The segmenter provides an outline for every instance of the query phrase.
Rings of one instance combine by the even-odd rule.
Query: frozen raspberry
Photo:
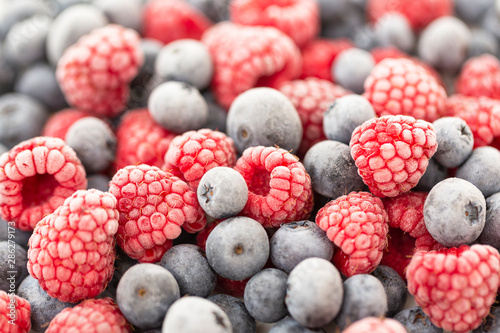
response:
[[[117,142],[115,164],[116,171],[129,165],[147,164],[153,166],[161,167],[164,162],[164,156],[171,142],[175,135],[162,127],[154,121],[147,109],[134,109],[126,112],[121,119],[116,131]]]
[[[73,149],[64,143],[62,139],[47,137],[36,137],[20,143],[8,152],[0,156],[0,216],[7,221],[14,221],[16,228],[23,230],[32,230],[42,217],[53,212],[58,207],[77,190],[86,188],[87,183],[85,170]]]
[[[399,116],[385,116],[368,120],[354,130],[350,141],[351,153],[360,175],[372,194],[381,197],[394,197],[415,187],[426,170],[429,160],[437,149],[436,134],[433,125],[423,120],[417,120],[413,117],[397,115]]]
[[[455,89],[457,93],[467,96],[482,97],[488,97],[496,99],[500,99],[500,60],[494,56],[489,54],[485,54],[480,56],[469,59],[463,66],[461,71],[458,76],[455,83]]]
[[[266,87],[277,88],[283,83],[299,77],[301,72],[302,60],[300,51],[293,41],[285,34],[273,27],[265,27],[243,26],[228,22],[222,22],[207,30],[201,39],[208,48],[214,62],[214,76],[212,82],[212,89],[216,98],[221,105],[227,109],[238,95],[253,87]]]
[[[446,116],[459,117],[465,121],[474,135],[474,147],[486,146],[492,143],[495,137],[500,136],[500,101],[484,97],[469,97],[461,95],[451,95],[446,101]]]
[[[243,298],[245,288],[250,278],[245,279],[240,281],[232,280],[223,277],[217,274],[217,282],[216,289],[221,293],[233,296],[234,297],[238,297]]]
[[[31,328],[31,322],[30,318],[31,312],[31,307],[29,302],[23,298],[19,297],[14,294],[9,294],[2,290],[0,290],[0,325],[2,333],[28,333]],[[14,316],[11,308],[13,306],[14,312]]]
[[[178,136],[173,139],[165,156],[165,163],[162,169],[166,170],[183,179],[196,190],[201,179],[206,172],[211,169],[218,166],[233,167],[236,161],[236,149],[232,139],[222,132],[216,131],[209,129],[202,129],[197,131],[190,131]]]
[[[36,226],[29,241],[28,260],[28,269],[31,276],[38,280],[42,289],[46,290],[49,296],[56,298],[63,302],[76,303],[87,298],[94,298],[103,291],[113,276],[115,256],[115,241],[114,236],[118,228],[118,218],[119,214],[116,209],[117,199],[109,193],[92,189],[77,191],[52,213],[43,218]]]
[[[141,262],[159,262],[163,255],[172,245],[171,240],[176,238],[181,234],[181,226],[189,232],[196,232],[204,228],[206,224],[205,214],[199,205],[196,192],[188,186],[185,182],[169,173],[163,171],[157,167],[142,164],[137,166],[128,166],[117,171],[111,180],[109,192],[118,199],[117,208],[120,214],[117,236],[117,243],[130,257]]]
[[[42,131],[42,136],[46,136],[59,138],[63,140],[65,139],[67,131],[72,124],[78,120],[91,115],[90,113],[84,111],[73,109],[65,109],[55,113],[47,120]]]
[[[134,30],[111,24],[101,28],[95,29],[91,33],[80,38],[77,43],[68,48],[64,53],[57,66],[56,75],[67,102],[74,107],[96,115],[111,117],[116,115],[124,109],[129,95],[129,83],[136,76],[143,61],[143,56],[140,46],[140,36]]]
[[[377,115],[396,115],[398,114],[407,115],[432,122],[443,115],[444,111],[446,96],[446,91],[433,76],[429,73],[427,69],[410,59],[401,58],[397,59],[390,58],[382,61],[376,65],[366,80],[364,84],[365,91],[364,96],[372,103]]]
[[[423,208],[427,194],[426,192],[406,192],[394,198],[387,198],[383,200],[385,209],[388,215],[389,221],[389,230],[388,245],[384,252],[381,262],[382,265],[386,265],[396,270],[403,279],[407,279],[405,273],[408,265],[413,254],[418,251],[423,251],[438,250],[445,247],[432,238],[425,225],[423,214]]]
[[[285,83],[280,87],[280,91],[288,97],[295,107],[300,117],[303,128],[303,138],[298,153],[299,156],[304,156],[308,149],[316,143],[327,139],[323,130],[323,116],[325,112],[335,99],[350,94],[347,90],[326,80],[311,77],[304,80],[296,80]]]
[[[320,27],[319,10],[319,3],[315,0],[282,0],[278,1],[266,0],[258,0],[254,1],[242,0],[232,0],[230,8],[230,15],[233,22],[244,25],[253,26],[271,26],[276,28],[283,32],[293,39],[296,44],[300,47],[304,45],[317,35]]]
[[[210,27],[211,23],[209,19],[201,12],[184,0],[152,0],[145,5],[143,13],[143,37],[148,38],[155,39],[165,44],[181,39],[194,39],[199,40],[206,29]]]
[[[300,79],[304,79],[310,77],[315,77],[326,80],[335,82],[335,78],[332,75],[331,67],[338,54],[347,49],[354,47],[354,44],[348,39],[341,38],[335,39],[318,38],[313,40],[301,49],[303,61],[302,64],[302,71]]]
[[[448,15],[452,15],[453,11],[453,0],[421,0],[417,1],[411,0],[368,0],[366,9],[368,16],[371,21],[375,22],[386,14],[392,12],[397,12],[403,14],[408,20],[414,30],[420,30],[436,18]]]
[[[283,223],[307,219],[313,209],[313,197],[311,180],[303,165],[296,156],[280,148],[259,146],[247,148],[236,162],[235,169],[244,177],[248,187],[249,193],[247,204],[240,214],[254,219],[260,222],[265,228],[278,227]]]
[[[342,274],[348,277],[358,274],[367,274],[374,270],[380,262],[387,241],[388,223],[388,218],[381,199],[373,196],[367,192],[351,192],[327,203],[324,207],[319,210],[316,216],[316,222],[321,229],[325,230],[328,237],[336,246],[332,261]]]
[[[90,299],[86,300],[74,307],[65,309],[55,316],[47,329],[46,333],[72,332],[75,333],[101,332],[114,333],[124,333],[132,331],[131,326],[123,315],[118,307],[110,297],[99,299]]]
[[[499,285],[500,255],[496,249],[488,245],[477,244],[471,246],[463,245],[458,248],[450,248],[437,251],[420,251],[415,253],[408,267],[406,274],[408,282],[408,291],[415,297],[415,301],[429,317],[433,324],[446,330],[456,332],[467,332],[479,326],[481,322],[488,314],[497,294]]]
[[[350,325],[342,332],[345,333],[406,333],[407,331],[405,327],[399,321],[389,318],[367,317],[356,321]]]

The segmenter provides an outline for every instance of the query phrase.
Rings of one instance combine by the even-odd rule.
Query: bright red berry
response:
[[[8,152],[0,156],[0,215],[5,220],[14,222],[16,228],[23,230],[32,230],[42,217],[53,212],[70,196],[77,190],[86,188],[87,183],[85,170],[73,149],[65,144],[62,139],[47,137],[36,137],[20,143]]]
[[[117,25],[112,24],[94,30],[89,34],[81,37],[78,42],[67,49],[58,63],[56,73],[57,79],[68,103],[74,107],[96,115],[111,117],[116,115],[124,109],[129,95],[129,83],[136,76],[143,61],[143,55],[139,46],[140,36],[136,31]]]
[[[42,136],[46,136],[59,138],[64,140],[66,136],[66,133],[71,125],[78,120],[91,115],[90,113],[83,111],[75,109],[65,109],[55,113],[47,120],[42,131]]]
[[[165,44],[181,39],[194,39],[199,40],[206,29],[210,27],[211,23],[209,19],[202,13],[192,6],[187,1],[179,0],[153,0],[146,3],[143,12],[143,37],[155,39]]]
[[[172,245],[171,241],[180,235],[182,227],[189,232],[196,232],[204,228],[206,224],[205,214],[199,204],[196,192],[183,181],[177,177],[156,167],[142,164],[135,166],[128,166],[117,171],[110,182],[109,192],[118,199],[117,208],[120,214],[118,231],[116,236],[117,242],[127,255],[142,262],[159,262],[163,255]]]
[[[405,327],[398,321],[394,319],[390,318],[366,317],[357,321],[356,321],[347,327],[342,333],[406,333],[407,331]]]
[[[323,116],[325,112],[335,99],[349,94],[349,92],[340,86],[336,85],[329,81],[312,77],[301,80],[295,80],[285,83],[280,87],[280,91],[286,95],[294,105],[300,117],[303,128],[303,138],[298,153],[299,156],[304,156],[308,149],[313,145],[318,142],[326,139],[323,129]]]
[[[274,27],[288,35],[300,48],[317,35],[320,27],[319,10],[319,3],[315,0],[282,0],[278,1],[266,0],[256,0],[252,1],[244,0],[232,0],[230,7],[230,12],[231,20],[238,24],[252,26],[270,26]]]
[[[446,91],[430,73],[427,69],[410,59],[402,58],[389,58],[382,61],[376,65],[364,83],[365,90],[364,95],[372,104],[377,115],[407,115],[432,122],[443,115],[445,109]]]
[[[110,297],[99,299],[90,299],[86,300],[72,308],[67,308],[62,311],[53,318],[46,332],[47,333],[72,332],[77,333],[103,332],[110,333],[127,333],[132,331],[131,325],[127,321],[118,307]]]
[[[337,247],[332,260],[341,273],[348,277],[358,274],[367,274],[374,270],[380,262],[387,239],[388,225],[387,216],[381,199],[373,196],[367,192],[351,192],[327,203],[324,207],[319,210],[316,216],[316,222],[321,229],[325,230],[328,237]]]
[[[39,282],[41,287],[46,290],[49,296],[56,298],[63,302],[77,303],[85,299],[98,296],[106,287],[113,275],[115,256],[115,241],[114,237],[118,228],[118,218],[119,214],[116,208],[116,198],[110,193],[93,189],[77,191],[52,213],[48,215],[37,224],[29,241],[28,260],[28,271]]]
[[[152,166],[161,167],[164,162],[164,156],[171,142],[175,135],[156,123],[147,109],[137,109],[128,111],[122,116],[119,124],[116,130],[117,141],[115,159],[115,169],[117,170],[130,165],[147,164]]]
[[[456,332],[467,332],[479,326],[484,318],[488,315],[491,305],[494,303],[499,285],[500,255],[496,249],[488,245],[477,244],[471,246],[463,245],[458,248],[449,248],[437,251],[420,251],[414,254],[406,272],[408,283],[408,291],[414,296],[417,303],[428,316],[433,324],[446,330]]]
[[[394,197],[415,187],[425,171],[429,160],[437,149],[436,133],[431,123],[408,116],[384,116],[369,120],[356,128],[353,133],[350,141],[351,153],[360,175],[372,194],[382,197]]]
[[[285,34],[273,27],[243,26],[228,22],[224,22],[215,25],[206,31],[202,38],[202,40],[208,48],[214,62],[214,76],[212,82],[212,90],[219,103],[227,109],[238,95],[251,88],[263,86],[277,89],[282,83],[299,77],[302,66],[302,60],[300,51],[293,41]]]
[[[455,82],[455,89],[458,94],[477,97],[487,97],[495,99],[500,99],[500,60],[494,56],[489,54],[485,54],[480,56],[472,58],[465,62]]]
[[[0,291],[0,331],[3,333],[28,333],[31,328],[31,322],[30,318],[31,312],[31,308],[30,303],[26,300],[13,294],[9,294],[1,289]]]
[[[297,157],[281,148],[259,146],[247,148],[236,162],[235,169],[245,178],[249,191],[247,204],[240,214],[258,220],[265,228],[278,227],[283,223],[307,219],[313,208],[313,196],[310,176],[307,173],[302,163],[298,161]]]

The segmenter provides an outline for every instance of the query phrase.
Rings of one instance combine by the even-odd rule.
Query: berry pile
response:
[[[380,333],[429,332],[499,332],[500,243],[500,0],[95,0],[0,0],[0,332],[218,332],[256,333],[309,332]]]

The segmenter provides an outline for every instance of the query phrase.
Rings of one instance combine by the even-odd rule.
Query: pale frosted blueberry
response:
[[[394,319],[400,322],[407,329],[408,333],[442,333],[443,329],[438,327],[431,323],[430,319],[422,310],[418,305],[414,307],[408,308],[403,310],[394,316]]]
[[[410,24],[407,18],[400,13],[391,12],[378,19],[375,25],[374,31],[376,35],[379,45],[386,47],[392,46],[408,53],[413,50],[415,43],[415,37]]]
[[[474,149],[468,158],[456,171],[456,177],[464,179],[476,186],[482,193],[486,197],[500,191],[500,151],[494,147],[486,146],[482,146]]]
[[[228,316],[231,323],[233,329],[233,333],[256,333],[256,323],[255,319],[251,316],[246,307],[244,302],[237,298],[229,295],[221,294],[216,294],[207,298],[216,304],[221,307]]]
[[[113,23],[118,24],[125,27],[139,31],[141,30],[142,22],[142,10],[140,0],[94,0],[93,3],[94,5],[102,10],[112,24]]]
[[[443,117],[434,121],[433,125],[436,132],[436,140],[438,144],[437,150],[433,156],[434,159],[442,165],[448,168],[452,168],[457,167],[467,160],[472,152],[474,139],[471,129],[463,119],[456,117]]]
[[[384,265],[379,265],[371,274],[381,281],[383,286],[386,293],[388,310],[386,314],[387,317],[392,317],[402,310],[405,306],[406,300],[408,295],[405,282],[399,274],[392,268],[388,266]]]
[[[364,82],[371,72],[375,64],[375,62],[371,54],[367,51],[356,48],[352,48],[341,52],[335,60],[332,66],[332,77],[334,77],[336,82],[345,88],[354,92],[360,94],[364,91]]]

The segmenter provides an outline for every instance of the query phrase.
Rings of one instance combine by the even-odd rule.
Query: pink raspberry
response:
[[[196,192],[180,179],[156,167],[143,164],[136,166],[128,166],[119,170],[113,177],[110,182],[109,192],[117,198],[118,202],[117,207],[120,214],[117,236],[117,244],[132,258],[144,262],[158,262],[166,251],[172,246],[171,240],[177,238],[181,232],[181,226],[188,232],[196,232],[204,228],[206,224],[205,214],[199,205]]]
[[[147,164],[152,166],[161,167],[164,162],[164,157],[172,140],[176,135],[165,129],[154,121],[147,109],[134,109],[126,112],[122,117],[116,130],[117,144],[116,148],[115,167],[116,171],[129,165]]]
[[[348,277],[358,274],[367,274],[374,270],[381,261],[383,250],[387,243],[388,219],[384,206],[380,198],[374,197],[369,192],[352,192],[327,203],[324,207],[319,210],[316,216],[316,222],[320,228],[326,231],[328,237],[337,247],[332,261],[342,274]]]
[[[199,40],[204,31],[210,27],[211,23],[209,19],[186,1],[182,0],[153,0],[146,3],[143,12],[143,36],[146,38],[152,38],[166,44],[179,39],[194,39]]]
[[[315,0],[282,0],[278,1],[270,0],[256,0],[252,1],[244,0],[232,0],[230,8],[230,13],[231,19],[234,23],[250,26],[271,26],[276,28],[283,32],[293,39],[300,48],[317,35],[320,27],[319,8],[319,3]]]
[[[421,65],[410,59],[402,58],[389,58],[382,61],[376,65],[364,83],[364,95],[372,104],[377,115],[407,115],[432,122],[443,115],[445,110],[446,92],[436,79],[430,74],[428,70]]]
[[[500,60],[494,56],[489,54],[485,54],[480,56],[472,58],[465,62],[455,82],[455,89],[458,94],[477,97],[487,97],[495,99],[500,99]]]
[[[347,327],[342,333],[406,333],[407,331],[405,327],[398,321],[394,319],[388,318],[366,317],[362,319],[357,321],[356,321]]]
[[[2,333],[28,333],[31,328],[31,321],[30,317],[31,313],[31,308],[30,303],[26,300],[13,294],[10,294],[0,289],[0,327]],[[11,301],[14,301],[14,308],[15,318],[11,317]]]
[[[303,138],[298,153],[299,156],[304,156],[308,149],[316,143],[327,139],[323,129],[323,116],[325,112],[335,99],[349,94],[349,92],[343,88],[328,81],[312,77],[301,80],[295,80],[285,83],[280,87],[280,91],[288,97],[295,107],[300,117],[303,128]]]
[[[50,323],[49,327],[47,328],[46,333],[70,332],[75,333],[103,332],[110,333],[123,333],[132,332],[132,328],[123,315],[118,307],[110,297],[99,299],[90,299],[86,300],[72,308],[66,308],[55,316]]]
[[[283,223],[307,219],[313,209],[313,196],[310,176],[307,173],[302,163],[298,161],[297,157],[283,149],[272,147],[257,146],[247,148],[236,162],[235,169],[245,178],[249,191],[248,202],[240,214],[258,220],[265,228],[278,227]]]
[[[84,111],[73,109],[65,109],[55,113],[47,120],[42,131],[42,136],[46,136],[59,138],[63,140],[65,139],[67,131],[72,124],[78,120],[91,115],[90,113]]]
[[[235,98],[240,94],[251,88],[264,86],[277,89],[282,83],[300,77],[302,62],[300,51],[293,41],[285,34],[273,27],[249,26],[243,26],[228,22],[223,22],[215,25],[206,31],[202,38],[202,42],[207,46],[214,62],[214,76],[212,82],[212,90],[217,100],[227,110]]]
[[[414,296],[417,303],[428,316],[433,324],[446,330],[456,332],[467,332],[479,326],[484,318],[488,315],[491,306],[495,300],[499,286],[500,256],[496,249],[488,245],[477,244],[471,246],[463,245],[457,248],[448,248],[437,251],[420,251],[414,254],[408,267],[406,274],[408,282],[408,291]]]
[[[87,183],[85,170],[75,152],[60,139],[48,137],[36,137],[20,143],[8,152],[0,156],[0,215],[5,220],[14,222],[16,228],[23,230],[32,230],[42,217],[53,212],[58,207],[77,190],[86,188]]]
[[[431,124],[423,120],[417,120],[411,116],[384,116],[366,121],[354,130],[350,141],[351,153],[360,175],[372,194],[381,197],[394,197],[415,187],[425,171],[429,160],[437,149],[436,132]]]
[[[165,156],[165,163],[162,168],[185,180],[188,184],[196,190],[201,179],[206,172],[211,169],[218,166],[233,167],[236,161],[236,149],[232,139],[222,132],[216,131],[209,129],[202,129],[197,131],[188,131],[181,135],[175,137],[171,142],[168,150]]]
[[[115,256],[115,241],[114,236],[118,228],[118,218],[119,214],[116,208],[117,199],[109,193],[94,189],[77,191],[52,213],[48,215],[37,224],[29,241],[28,260],[28,271],[39,282],[41,287],[46,290],[49,296],[56,298],[63,302],[77,303],[85,299],[98,296],[106,287],[113,275]]]
[[[78,42],[67,49],[58,63],[56,73],[57,79],[68,103],[74,107],[96,115],[111,117],[116,115],[124,109],[129,95],[129,83],[136,76],[143,61],[143,55],[139,45],[141,36],[133,30],[117,25],[111,24],[94,30],[89,34],[81,37]]]

